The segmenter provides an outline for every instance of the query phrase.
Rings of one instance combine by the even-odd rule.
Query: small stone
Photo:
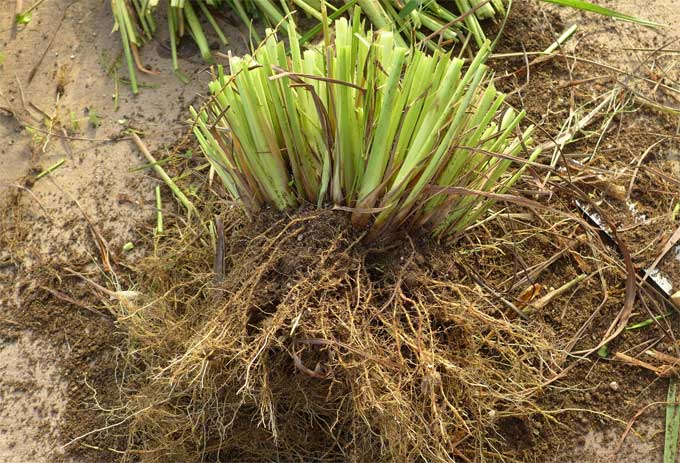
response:
[[[612,381],[609,385],[609,386],[613,391],[617,391],[619,390],[619,386],[617,382],[616,381]]]

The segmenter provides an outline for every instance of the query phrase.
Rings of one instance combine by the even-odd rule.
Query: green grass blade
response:
[[[677,380],[674,376],[669,379],[669,385],[667,397],[665,433],[664,453],[663,460],[664,463],[677,463],[678,445],[678,439],[680,428],[680,406],[677,402]]]
[[[130,82],[133,94],[138,94],[138,88],[135,64],[133,58],[130,43],[132,39],[129,35],[128,22],[129,24],[128,11],[122,1],[116,1],[116,19],[118,23],[128,70]]]
[[[192,6],[191,2],[185,2],[183,10],[178,10],[178,15],[182,15],[182,11],[189,27],[191,34],[199,49],[204,60],[210,62],[212,59],[210,48],[199,20]]]
[[[658,27],[662,26],[661,24],[621,13],[611,9],[604,7],[582,0],[540,0],[545,2],[595,13],[625,21],[653,27]]]

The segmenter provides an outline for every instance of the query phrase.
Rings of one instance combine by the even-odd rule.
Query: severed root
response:
[[[630,365],[640,367],[658,374],[660,373],[660,368],[656,366],[638,359],[634,357],[629,356],[626,354],[618,352],[614,355],[614,359],[621,361]]]
[[[130,43],[131,49],[136,66],[139,71],[151,75],[158,75],[159,73],[155,71],[145,68],[140,59],[137,45],[131,41]]]
[[[614,179],[608,178],[602,175],[598,175],[594,185],[599,189],[606,195],[617,200],[622,201],[626,200],[626,189],[621,185],[615,183]]]

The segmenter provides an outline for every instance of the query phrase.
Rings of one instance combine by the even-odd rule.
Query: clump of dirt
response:
[[[203,236],[185,232],[168,238],[139,268],[144,301],[123,300],[118,307],[118,325],[129,334],[129,348],[121,375],[131,435],[127,457],[141,456],[146,461],[190,461],[200,457],[208,461],[318,461],[446,461],[459,457],[469,460],[499,456],[502,440],[497,431],[537,410],[533,398],[556,371],[556,352],[549,347],[551,334],[535,323],[513,321],[469,279],[458,255],[432,243],[402,242],[370,247],[353,234],[345,216],[333,211],[310,212],[288,217],[250,222],[236,208],[222,218],[228,226],[224,236],[224,269]]]

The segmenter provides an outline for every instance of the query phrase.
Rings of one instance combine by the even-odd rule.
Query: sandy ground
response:
[[[154,214],[153,192],[156,181],[148,175],[148,170],[133,170],[147,163],[130,140],[116,140],[125,127],[143,131],[145,141],[151,150],[173,143],[186,132],[186,108],[203,89],[207,79],[206,66],[197,50],[189,41],[180,48],[181,67],[190,80],[186,86],[173,76],[167,48],[167,25],[161,21],[156,39],[143,48],[142,59],[146,66],[159,71],[157,76],[141,76],[140,81],[151,86],[134,98],[127,86],[120,84],[119,108],[114,111],[114,82],[105,69],[121,52],[118,33],[110,34],[112,26],[109,2],[82,0],[69,7],[71,0],[46,0],[33,12],[33,20],[12,38],[13,1],[3,2],[4,12],[0,13],[0,52],[6,57],[0,68],[0,194],[0,211],[18,198],[25,213],[23,218],[30,227],[20,254],[11,256],[21,269],[0,265],[0,294],[15,294],[20,275],[50,263],[90,259],[92,248],[85,214],[98,226],[114,254],[119,254],[124,243],[136,241],[145,224]],[[19,330],[15,339],[0,339],[0,462],[48,463],[57,457],[51,451],[73,436],[60,436],[58,427],[67,399],[60,373],[53,365],[55,359],[69,353],[57,350],[28,333]],[[225,29],[234,50],[245,50],[242,30],[227,25]],[[41,171],[63,159],[64,163],[49,176],[26,184],[30,175]],[[8,304],[21,304],[20,300],[0,298],[0,320]],[[94,128],[87,116],[94,110],[102,123]],[[35,128],[34,137],[22,129],[18,121]],[[0,262],[8,259],[7,250],[0,249]],[[18,187],[29,186],[32,196]],[[45,115],[52,117],[55,123],[45,122]],[[35,67],[35,76],[29,84],[29,76]],[[41,63],[39,56],[48,49]],[[45,137],[50,129],[55,135]],[[74,120],[80,128],[74,131]]]
[[[84,214],[97,224],[115,254],[126,241],[134,242],[148,226],[153,213],[153,188],[157,182],[144,170],[133,170],[146,163],[130,140],[117,140],[122,129],[130,127],[143,131],[147,143],[153,151],[180,138],[185,131],[186,108],[203,89],[208,77],[196,49],[189,45],[182,50],[182,67],[191,82],[183,86],[172,74],[164,45],[167,37],[163,23],[156,39],[142,50],[144,64],[161,72],[158,76],[142,76],[143,83],[154,85],[133,98],[126,86],[120,85],[120,108],[113,110],[114,83],[104,70],[120,51],[118,36],[112,33],[108,2],[82,0],[67,8],[71,0],[46,0],[33,14],[34,19],[13,38],[11,32],[13,2],[6,2],[7,10],[0,15],[0,50],[6,57],[0,69],[0,139],[7,142],[0,144],[0,209],[17,199],[27,212],[24,218],[31,226],[19,254],[11,257],[21,268],[0,266],[0,293],[13,294],[20,275],[49,263],[88,258],[93,249]],[[74,436],[61,436],[58,430],[66,399],[65,384],[52,360],[68,354],[67,346],[55,347],[20,329],[13,338],[0,339],[0,462],[51,462],[59,455],[59,446]],[[599,59],[629,70],[647,69],[649,52],[624,50],[633,47],[655,48],[680,37],[680,11],[676,0],[636,1],[612,0],[601,3],[672,26],[661,32],[575,13],[560,11],[565,24],[584,24],[566,49],[578,51],[588,45],[596,50]],[[612,443],[619,433],[605,434],[583,430],[583,439],[565,452],[561,461],[610,462]],[[633,437],[615,461],[624,462],[660,462],[660,449]],[[635,428],[646,437],[657,435],[662,425],[658,413],[643,417]],[[28,175],[42,170],[64,158],[65,162],[49,176],[26,185]],[[236,27],[226,27],[233,50],[244,50],[244,34]],[[677,59],[666,63],[669,75],[679,76],[680,66]],[[94,110],[102,120],[98,129],[89,124],[87,114]],[[21,302],[0,298],[0,320],[7,304]],[[37,128],[31,136],[18,121]],[[43,61],[38,60],[56,33]],[[34,195],[27,194],[17,186],[28,186]],[[55,124],[45,123],[45,114],[54,118]],[[29,84],[29,76],[35,67],[35,76]],[[0,248],[0,265],[5,256]],[[668,47],[680,48],[677,42]]]
[[[14,340],[3,342],[0,346],[0,413],[0,461],[6,463],[49,462],[54,453],[60,453],[61,449],[55,447],[59,441],[58,425],[63,416],[66,402],[66,385],[61,376],[61,372],[55,366],[55,360],[61,354],[45,343],[26,334]]]
[[[579,28],[573,39],[565,44],[564,51],[578,55],[581,50],[590,50],[587,57],[631,73],[649,78],[664,76],[676,85],[680,82],[680,60],[677,54],[657,54],[658,49],[678,50],[680,42],[680,9],[677,0],[608,0],[597,3],[620,11],[666,25],[664,29],[655,29],[608,20],[560,8],[550,8],[559,14],[565,25],[578,24]],[[635,423],[635,432],[629,435],[619,451],[613,451],[621,436],[621,430],[614,427],[607,431],[595,431],[586,427],[581,432],[583,437],[571,446],[567,445],[562,456],[556,461],[599,463],[622,463],[661,462],[663,458],[663,448],[659,443],[663,434],[664,412],[662,406],[641,415]],[[654,94],[653,85],[622,74],[619,79],[631,88],[645,95]],[[663,97],[658,102],[680,110],[680,99]],[[659,148],[649,153],[654,156],[674,158],[678,153],[669,153]],[[673,175],[680,173],[680,158],[675,158]],[[640,121],[641,129],[652,129]],[[658,400],[665,401],[665,395],[659,395]]]

